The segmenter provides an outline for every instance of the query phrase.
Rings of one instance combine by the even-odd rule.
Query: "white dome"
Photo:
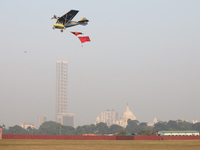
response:
[[[136,118],[132,112],[130,110],[128,106],[127,106],[125,111],[124,112],[122,116],[122,118],[127,118],[128,119],[135,120]]]
[[[126,108],[126,109],[121,117],[120,124],[122,127],[126,127],[127,125],[127,123],[128,119],[135,120],[136,120],[136,118],[132,112],[130,110],[128,106],[128,104]]]

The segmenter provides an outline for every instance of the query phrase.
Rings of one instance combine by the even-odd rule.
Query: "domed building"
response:
[[[155,117],[153,121],[153,123],[149,123],[148,126],[154,126],[157,122],[158,124],[158,121],[156,117]]]
[[[130,110],[128,106],[128,104],[126,108],[126,109],[123,114],[122,113],[121,119],[119,123],[119,125],[125,128],[128,124],[127,122],[129,120],[127,119],[136,120],[136,118],[132,112]]]
[[[94,124],[95,125],[99,123],[100,123],[100,117],[98,115]]]

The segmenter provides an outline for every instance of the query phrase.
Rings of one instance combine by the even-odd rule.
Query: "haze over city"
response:
[[[15,1],[8,1],[2,0],[0,3],[0,22],[1,26],[0,31],[0,92],[0,123],[8,126],[12,126],[24,122],[30,122],[36,124],[38,115],[45,115],[47,119],[55,121],[56,105],[56,61],[68,61],[68,99],[68,110],[75,114],[75,126],[94,123],[97,116],[103,111],[110,109],[114,109],[119,113],[119,117],[126,108],[127,102],[130,109],[140,122],[152,122],[154,117],[163,121],[182,119],[190,121],[195,120],[200,121],[199,113],[200,97],[200,41],[200,22],[199,18],[200,14],[200,1],[196,0],[170,0],[166,1],[154,0],[144,0],[138,1],[134,0],[118,1],[111,0],[93,1],[88,0],[84,1],[79,0],[75,1],[64,0],[52,1],[43,0],[27,1],[23,0]],[[51,29],[56,20],[50,20],[53,15],[60,16],[72,9],[79,10],[79,13],[75,16],[74,20],[78,20],[85,16],[89,21],[88,26],[79,26],[67,29],[62,33],[58,30]],[[70,31],[79,31],[91,37],[91,43],[84,43],[82,48],[79,39],[70,33]]]

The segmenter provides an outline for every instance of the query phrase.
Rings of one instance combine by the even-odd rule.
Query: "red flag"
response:
[[[85,36],[81,37],[77,37],[80,39],[81,43],[88,42],[90,42],[90,40],[89,36]]]
[[[70,32],[76,36],[84,33],[78,32]]]

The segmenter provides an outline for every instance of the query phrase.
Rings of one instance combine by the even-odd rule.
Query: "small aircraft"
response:
[[[57,19],[57,21],[54,25],[53,23],[53,29],[61,29],[61,32],[63,32],[63,29],[67,29],[66,28],[78,25],[87,25],[89,21],[90,20],[88,20],[85,18],[83,18],[78,21],[72,21],[72,20],[79,11],[77,10],[70,10],[70,11],[63,15],[64,16],[58,17],[55,15],[50,19]]]

